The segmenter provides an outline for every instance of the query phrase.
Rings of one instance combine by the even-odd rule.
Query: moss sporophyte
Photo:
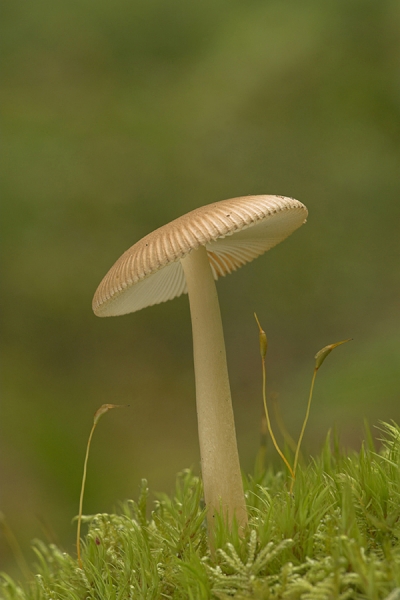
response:
[[[259,330],[259,339],[260,351],[262,362],[262,369],[263,383],[262,387],[263,397],[263,402],[267,429],[271,437],[274,446],[276,450],[286,466],[291,477],[290,492],[292,494],[295,481],[300,449],[309,416],[316,375],[324,360],[333,349],[352,340],[348,339],[323,347],[315,356],[315,365],[310,389],[306,412],[297,444],[295,450],[293,468],[290,464],[288,460],[280,448],[272,429],[267,402],[266,385],[266,359],[268,344],[267,336],[261,325],[256,313],[253,313]]]
[[[77,558],[79,566],[82,567],[81,552],[81,539],[80,535],[81,531],[82,514],[83,508],[83,502],[86,479],[87,471],[87,466],[92,438],[96,427],[101,417],[107,412],[112,409],[126,407],[127,405],[104,404],[95,412],[94,416],[92,428],[90,432],[87,445],[83,472],[79,505],[79,510],[77,520],[77,540],[76,544],[77,552]]]

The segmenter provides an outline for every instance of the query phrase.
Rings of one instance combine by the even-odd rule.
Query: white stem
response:
[[[215,283],[205,247],[200,247],[181,260],[187,284],[192,322],[197,411],[202,473],[206,506],[208,510],[208,522],[210,534],[213,530],[213,520],[215,512],[221,511],[230,526],[234,515],[242,532],[247,523],[247,515],[238,455],[224,340],[220,311]]]

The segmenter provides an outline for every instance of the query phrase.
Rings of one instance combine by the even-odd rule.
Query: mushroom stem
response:
[[[247,514],[238,454],[222,324],[217,292],[206,248],[202,245],[181,260],[187,284],[192,324],[197,409],[201,464],[209,531],[211,535],[214,529],[214,517],[216,512],[220,512],[230,526],[236,518],[241,533],[247,525]]]

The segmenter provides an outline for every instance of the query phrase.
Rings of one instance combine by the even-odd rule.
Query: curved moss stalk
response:
[[[292,493],[298,464],[300,448],[309,417],[315,381],[317,373],[323,362],[333,349],[342,344],[343,344],[352,340],[350,338],[327,346],[321,349],[315,356],[315,365],[310,390],[306,412],[296,449],[293,468],[293,477],[290,489],[290,493]]]
[[[76,542],[78,566],[82,569],[81,550],[80,540],[83,504],[84,490],[86,481],[88,458],[93,434],[98,422],[103,414],[114,408],[118,408],[127,406],[129,405],[124,405],[104,404],[95,412],[93,425],[89,435],[86,451],[81,488],[77,524],[77,537]]]
[[[267,337],[265,332],[262,328],[258,319],[258,318],[255,312],[254,315],[259,329],[260,351],[262,362],[263,386],[263,401],[265,414],[267,423],[267,427],[273,443],[276,450],[288,469],[291,476],[294,477],[294,473],[292,468],[289,463],[279,446],[272,430],[266,397],[266,356],[268,344]]]

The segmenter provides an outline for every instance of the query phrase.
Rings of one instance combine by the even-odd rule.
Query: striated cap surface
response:
[[[286,238],[305,222],[308,213],[306,207],[297,200],[281,196],[262,195],[239,197],[210,204],[194,210],[147,235],[131,247],[120,257],[101,282],[93,298],[93,310],[97,316],[115,316],[137,311],[145,307],[164,302],[187,292],[184,274],[180,262],[188,253],[202,245],[206,247],[212,271],[215,279],[230,273],[259,256]]]

